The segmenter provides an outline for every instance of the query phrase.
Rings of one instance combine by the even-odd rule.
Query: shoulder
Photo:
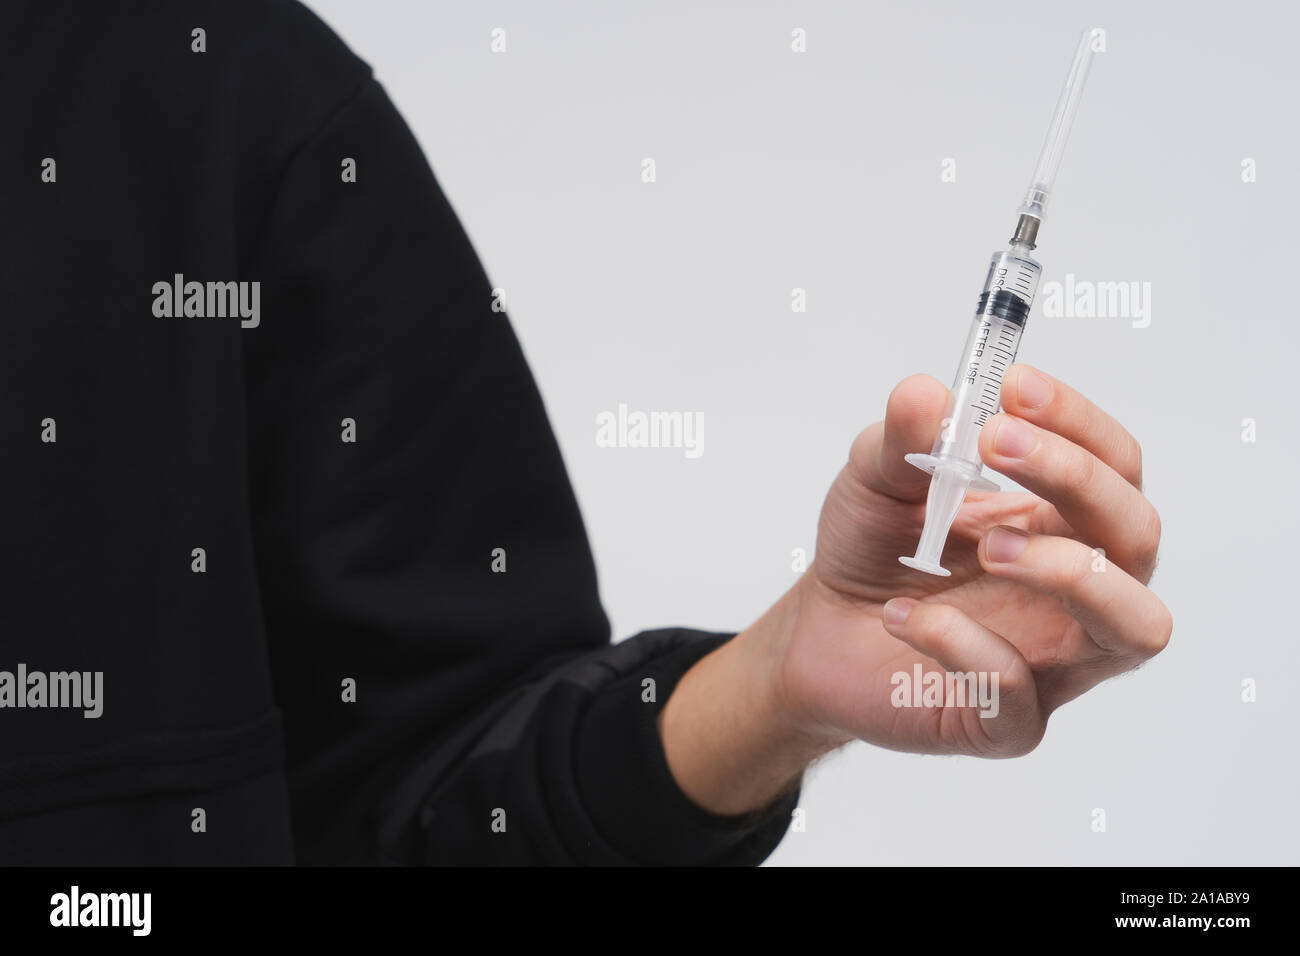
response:
[[[228,44],[228,49],[219,52],[229,73],[225,80],[238,92],[240,110],[271,117],[289,139],[305,136],[372,78],[372,68],[319,16],[298,0],[206,0],[195,5],[211,13],[225,37],[217,36],[215,42]]]

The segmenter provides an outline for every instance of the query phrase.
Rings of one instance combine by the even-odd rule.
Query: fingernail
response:
[[[1018,374],[1018,386],[1017,390],[1019,403],[1026,408],[1037,408],[1046,404],[1053,397],[1053,388],[1050,382],[1038,373],[1026,367],[1022,367]]]
[[[1024,550],[1028,542],[1028,536],[1022,532],[1013,529],[997,527],[990,532],[987,543],[986,552],[990,560],[997,563],[1008,563],[1017,559]]]
[[[993,447],[998,454],[1012,458],[1024,458],[1037,446],[1037,437],[1029,425],[1011,417],[1005,417],[998,425],[998,430],[994,437]]]
[[[892,626],[900,626],[907,620],[916,602],[906,598],[895,598],[886,603],[883,609],[883,619],[886,624]]]

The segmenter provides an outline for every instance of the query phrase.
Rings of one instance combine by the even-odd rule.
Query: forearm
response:
[[[700,660],[682,677],[658,720],[668,766],[682,791],[704,810],[723,815],[739,815],[764,808],[797,783],[808,763],[850,739],[811,725],[790,704],[781,678],[785,649],[798,621],[805,591],[802,582],[791,589],[751,627]]]

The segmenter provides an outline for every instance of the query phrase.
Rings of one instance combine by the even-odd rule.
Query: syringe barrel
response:
[[[1014,362],[1041,274],[1041,266],[1027,254],[1024,246],[993,254],[977,309],[950,395],[942,426],[931,453],[934,457],[965,465],[977,476],[983,466],[978,451],[979,434],[983,426],[999,409],[1002,380],[1006,371]]]

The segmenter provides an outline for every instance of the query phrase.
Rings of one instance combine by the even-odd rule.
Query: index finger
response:
[[[1139,490],[1142,484],[1142,458],[1140,444],[1121,424],[1073,388],[1029,365],[1017,364],[1008,370],[1002,385],[1001,400],[1004,410],[1056,434],[1088,450]]]

